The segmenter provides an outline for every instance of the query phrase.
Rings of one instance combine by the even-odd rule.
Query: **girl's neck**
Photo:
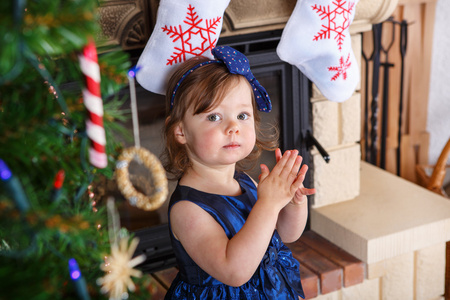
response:
[[[192,167],[188,169],[182,177],[179,182],[180,185],[188,186],[204,192],[223,195],[234,196],[240,195],[242,192],[240,188],[239,184],[234,178],[235,170],[234,166],[229,168],[219,169],[210,169],[198,168]]]

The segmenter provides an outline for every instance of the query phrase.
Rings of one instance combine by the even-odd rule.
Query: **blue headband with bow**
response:
[[[219,46],[212,49],[212,53],[217,60],[212,60],[201,63],[195,66],[183,74],[174,89],[171,98],[170,108],[173,107],[175,95],[180,85],[185,78],[197,68],[213,63],[223,63],[228,69],[230,73],[244,76],[248,81],[252,88],[259,111],[270,112],[272,108],[271,102],[268,94],[264,87],[261,85],[251,72],[249,62],[245,55],[238,51],[228,46]]]

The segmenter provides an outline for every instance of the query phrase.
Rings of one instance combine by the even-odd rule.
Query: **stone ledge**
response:
[[[421,249],[441,242],[450,241],[450,201],[421,187],[365,162],[361,162],[361,186],[360,195],[352,200],[313,209],[311,213],[311,229],[351,254],[369,264]]]

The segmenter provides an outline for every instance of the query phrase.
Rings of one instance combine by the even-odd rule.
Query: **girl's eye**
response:
[[[250,116],[246,113],[242,113],[238,115],[237,118],[239,120],[247,120],[249,117]]]
[[[207,118],[209,121],[213,122],[218,121],[220,120],[220,116],[216,114],[210,114],[212,115],[208,115]]]

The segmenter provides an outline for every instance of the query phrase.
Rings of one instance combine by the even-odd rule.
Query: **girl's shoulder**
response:
[[[192,192],[196,190],[189,187],[178,184],[177,185],[171,196],[169,203],[169,210],[174,205],[180,201],[185,200],[189,201],[193,199],[193,197]]]
[[[186,201],[194,203],[201,207],[205,209],[214,198],[221,196],[201,191],[192,187],[178,184],[175,189],[170,199],[169,206],[169,210],[176,204],[181,201]]]
[[[245,185],[251,188],[255,188],[257,187],[257,183],[256,182],[251,176],[244,172],[236,172],[235,177],[235,178],[241,185]]]

